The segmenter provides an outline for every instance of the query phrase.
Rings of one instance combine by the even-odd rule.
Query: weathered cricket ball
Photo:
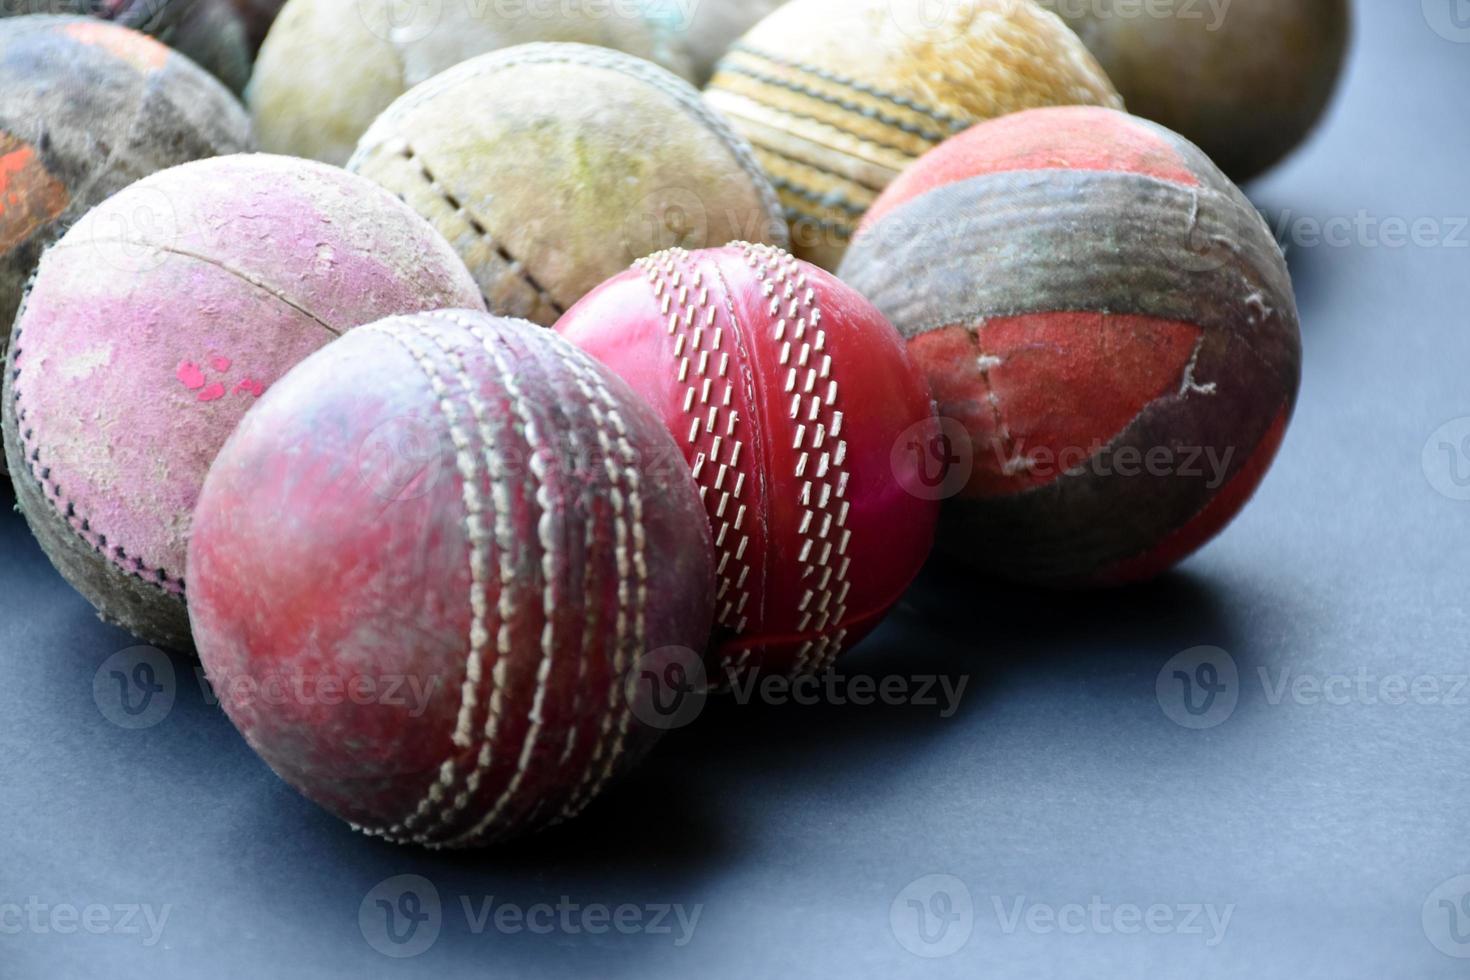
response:
[[[586,293],[639,258],[671,246],[698,248],[746,238],[785,243],[785,227],[776,197],[747,144],[682,80],[646,61],[603,48],[571,44],[524,45],[472,59],[424,83],[395,102],[368,130],[348,167],[395,192],[431,221],[459,251],[478,281],[490,311],[550,325]]]
[[[1168,130],[1120,112],[1094,108],[1057,108],[1021,113],[979,125],[923,158],[875,204],[840,272],[893,320],[932,384],[948,442],[939,453],[962,470],[940,526],[943,546],[978,569],[1017,580],[1062,586],[1123,583],[1150,578],[1177,563],[1218,533],[1248,501],[1276,454],[1294,407],[1300,379],[1301,342],[1292,285],[1281,251],[1259,213],[1200,150]]]
[[[538,325],[468,312],[446,311],[391,319],[359,329],[303,361],[247,414],[208,474],[196,514],[189,552],[190,611],[203,664],[231,719],[270,766],[307,796],[372,835],[433,846],[473,846],[573,816],[644,752],[658,731],[627,681],[668,645],[699,650],[709,636],[714,588],[709,530],[692,481],[661,421],[606,369]],[[385,433],[413,432],[415,452],[397,480],[374,469]],[[382,694],[329,700],[311,694],[326,689]]]
[[[623,16],[607,5],[545,2],[478,3],[462,0],[408,4],[371,0],[290,0],[275,22],[261,50],[248,96],[263,149],[344,164],[364,131],[397,97],[433,76],[471,57],[524,43],[571,42],[603,46],[653,61],[684,77],[693,78],[692,62],[674,24],[659,16]],[[463,104],[456,111],[464,116],[474,112],[473,104]]]
[[[718,576],[715,641],[710,652],[710,673],[719,679],[746,671],[821,672],[879,622],[915,577],[932,546],[938,503],[913,492],[911,462],[892,453],[897,442],[934,421],[932,397],[895,331],[863,297],[823,271],[771,246],[740,244],[693,253],[675,249],[649,257],[589,295],[557,325],[558,331],[621,375],[663,417],[693,472],[713,529]]]
[[[209,463],[248,406],[289,367],[349,328],[400,312],[479,305],[478,291],[449,246],[411,210],[368,181],[318,163],[261,155],[237,155],[190,163],[149,177],[125,189],[83,217],[44,257],[18,318],[5,373],[4,442],[19,504],[37,538],[58,569],[107,618],[151,642],[182,650],[190,647],[183,575],[189,518]]]
[[[1042,0],[1042,4],[1055,10],[1074,28],[1109,74],[1133,112],[1172,128],[1200,146],[1232,178],[1243,181],[1262,173],[1285,157],[1304,140],[1328,106],[1344,61],[1351,25],[1350,0],[1234,0],[1228,3],[1202,3],[1197,0],[1152,0],[1147,14],[1135,0]]]
[[[212,74],[236,93],[242,91],[250,75],[251,61],[244,26],[230,0],[6,0],[0,7],[0,17],[37,14],[83,14],[145,33],[166,43]],[[78,87],[89,83],[79,80]]]
[[[1078,39],[1059,19],[1026,0],[975,0],[936,4],[926,0],[792,0],[763,20],[735,45],[718,68],[706,97],[754,144],[758,157],[781,194],[797,255],[834,271],[862,215],[899,172],[940,141],[982,120],[1032,107],[1067,104],[1121,105],[1112,85]]]
[[[0,347],[9,334],[26,280],[33,273],[43,250],[87,210],[131,183],[155,171],[195,159],[250,149],[250,124],[241,106],[215,79],[153,39],[125,28],[86,18],[31,16],[0,19]]]

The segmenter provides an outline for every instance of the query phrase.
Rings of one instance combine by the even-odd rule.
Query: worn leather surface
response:
[[[1241,521],[1176,574],[1150,588],[1091,598],[1060,598],[931,578],[851,660],[850,672],[971,675],[959,712],[944,720],[933,707],[711,708],[693,729],[668,734],[645,765],[583,818],[553,836],[475,858],[421,854],[355,836],[275,778],[200,693],[188,660],[171,661],[182,682],[168,717],[147,730],[124,731],[102,717],[91,693],[96,670],[133,640],[104,626],[47,566],[15,514],[0,520],[0,902],[171,903],[163,939],[151,948],[132,935],[0,934],[6,977],[668,977],[1203,978],[1207,980],[1458,980],[1466,967],[1429,943],[1420,919],[1433,889],[1470,869],[1465,832],[1470,708],[1435,705],[1270,703],[1279,679],[1467,673],[1470,505],[1438,494],[1421,468],[1422,447],[1443,423],[1468,415],[1465,250],[1324,244],[1290,248],[1307,342],[1303,398],[1278,464]],[[1252,193],[1276,226],[1367,213],[1375,219],[1462,216],[1470,199],[1470,134],[1462,125],[1470,50],[1429,30],[1418,4],[1362,3],[1363,27],[1341,99],[1315,141]],[[1225,942],[1206,949],[1202,937],[1003,932],[990,901],[1085,905],[1095,893],[1110,903],[1235,903]],[[676,948],[670,935],[473,933],[459,900],[503,902],[704,903],[692,942]],[[962,879],[980,910],[970,942],[950,959],[921,960],[903,949],[889,926],[891,903],[912,880],[935,872]],[[1248,683],[1231,718],[1210,731],[1184,730],[1164,716],[1154,691],[1169,658],[1201,643],[1228,650]],[[436,942],[418,958],[390,961],[366,943],[357,918],[370,889],[400,873],[433,881],[446,913]]]

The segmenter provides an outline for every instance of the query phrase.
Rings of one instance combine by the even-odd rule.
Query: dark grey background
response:
[[[849,673],[969,677],[959,712],[945,720],[933,706],[712,707],[695,727],[668,737],[650,762],[573,826],[490,854],[436,856],[357,837],[274,778],[203,695],[189,661],[173,660],[175,706],[153,727],[131,731],[110,723],[92,689],[99,666],[134,641],[101,623],[48,567],[17,514],[0,520],[0,977],[291,976],[766,976],[1451,978],[1470,975],[1468,954],[1439,899],[1470,893],[1470,861],[1470,690],[1454,690],[1469,671],[1470,504],[1453,498],[1470,472],[1470,420],[1470,397],[1465,368],[1470,352],[1470,34],[1448,18],[1456,0],[1362,4],[1354,54],[1337,105],[1312,145],[1250,192],[1287,236],[1305,324],[1306,376],[1298,417],[1258,500],[1225,536],[1162,583],[1118,594],[1067,597],[1011,592],[933,569],[887,626],[845,664]],[[665,934],[474,932],[462,908],[494,902],[702,906],[690,943]],[[390,960],[372,946],[358,912],[378,884],[403,873],[424,876],[443,902],[439,936],[421,956]],[[1171,667],[1160,698],[1155,683],[1170,658],[1203,644],[1223,649],[1238,672],[1235,712],[1204,731],[1179,726]],[[1167,906],[1176,917],[1161,933],[1118,934],[1108,914],[1066,932],[1006,922],[1017,902],[1059,911],[1095,897],[1107,905]],[[920,959],[911,897],[938,911],[944,897],[917,878],[948,874],[939,891],[974,906],[942,939],[969,941],[950,958]],[[105,934],[52,930],[50,907],[108,905]],[[1272,691],[1283,677],[1323,684],[1337,674],[1353,681],[1337,704]],[[144,905],[168,917],[158,942],[125,930],[114,905]],[[1232,911],[1221,943],[1179,921],[1190,904]],[[1378,682],[1397,676],[1437,686],[1398,706],[1377,699]],[[1422,219],[1441,243],[1390,247],[1393,219]],[[1355,221],[1347,242],[1318,244],[1303,219]],[[27,902],[47,905],[38,925],[25,920]],[[1470,940],[1470,899],[1456,924]]]

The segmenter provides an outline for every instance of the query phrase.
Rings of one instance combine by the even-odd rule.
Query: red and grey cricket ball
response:
[[[9,332],[25,285],[47,247],[84,213],[129,184],[156,171],[196,159],[251,149],[250,122],[242,106],[213,77],[160,43],[137,32],[89,18],[30,16],[0,19],[0,346]]]
[[[252,60],[245,25],[232,0],[6,0],[0,7],[0,18],[19,15],[60,14],[86,15],[150,35],[178,51],[217,78],[235,93],[241,92],[250,76]]]
[[[53,564],[104,616],[152,643],[179,649],[190,648],[183,563],[190,516],[209,464],[246,409],[292,366],[350,328],[395,314],[481,304],[477,286],[448,244],[408,207],[371,182],[326,165],[270,155],[234,155],[185,164],[138,181],[92,210],[46,253],[19,313],[6,365],[3,416],[5,450],[21,510]]]
[[[250,410],[217,458],[200,496],[189,553],[190,611],[203,665],[230,718],[273,769],[311,799],[369,834],[438,848],[481,845],[573,816],[648,748],[660,730],[626,684],[647,658],[671,647],[699,649],[710,634],[714,584],[710,532],[693,482],[662,422],[613,374],[543,327],[468,311],[445,311],[390,319],[360,328],[303,361]]]
[[[939,534],[946,550],[981,570],[1018,581],[1068,587],[1136,582],[1167,570],[1216,535],[1246,505],[1277,453],[1294,408],[1300,382],[1301,340],[1292,283],[1281,250],[1258,211],[1200,150],[1167,129],[1120,112],[1095,107],[1032,110],[978,125],[923,158],[879,200],[840,273],[891,318],[931,382],[946,432],[959,436],[944,452],[969,470],[958,497],[947,503]]]
[[[916,493],[907,461],[894,465],[893,447],[906,432],[933,422],[933,400],[895,330],[863,297],[825,272],[772,246],[739,243],[718,249],[658,252],[600,287],[567,313],[555,329],[622,376],[661,415],[691,467],[712,526],[717,559],[716,639],[709,658],[718,677],[749,669],[820,672],[876,625],[909,585],[932,548],[938,504]]]

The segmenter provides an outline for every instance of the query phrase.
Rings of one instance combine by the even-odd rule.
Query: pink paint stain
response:
[[[246,392],[258,398],[263,394],[265,387],[263,384],[251,378],[247,377],[239,382],[232,391],[235,393]]]
[[[210,363],[214,370],[221,373],[227,372],[230,368],[232,364],[231,359],[221,356],[215,356]]]
[[[203,402],[210,402],[216,400],[225,396],[226,392],[225,386],[219,382],[215,382],[198,393],[198,401]]]
[[[205,385],[206,379],[199,366],[189,361],[182,361],[177,368],[176,375],[181,383],[190,390],[197,390]]]

